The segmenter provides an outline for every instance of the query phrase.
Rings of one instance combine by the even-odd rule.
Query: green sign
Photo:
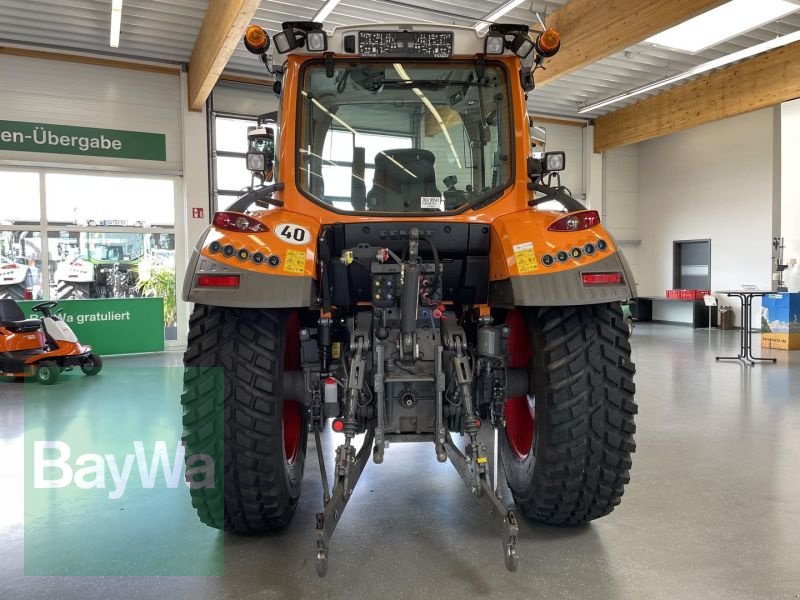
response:
[[[59,302],[58,308],[64,308],[63,319],[72,329],[81,343],[92,346],[93,350],[102,356],[107,355],[164,351],[163,298],[120,298],[110,299],[65,300]],[[42,316],[31,309],[40,301],[27,301],[19,303],[26,315],[36,318]]]
[[[0,120],[0,150],[49,153],[162,161],[166,161],[166,138],[164,134],[50,124]]]

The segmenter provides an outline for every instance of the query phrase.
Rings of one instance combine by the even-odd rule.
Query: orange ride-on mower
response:
[[[13,299],[1,299],[0,304],[0,377],[34,378],[39,382],[46,385],[54,384],[62,371],[79,366],[85,375],[92,376],[96,375],[102,370],[102,359],[92,351],[92,347],[81,345],[73,331],[57,314],[53,314],[52,309],[57,306],[57,302],[43,302],[32,308],[43,316],[38,319],[27,319],[18,304]]]
[[[351,26],[327,33],[319,23],[287,22],[273,39],[274,54],[267,57],[270,39],[259,26],[248,27],[244,45],[259,56],[274,79],[281,110],[263,115],[248,134],[247,166],[254,172],[252,190],[215,218],[196,246],[184,284],[184,300],[195,303],[189,329],[183,406],[185,454],[216,452],[215,485],[192,485],[193,504],[207,525],[243,534],[276,532],[290,523],[300,498],[308,436],[315,436],[324,488],[314,547],[318,574],[327,572],[331,539],[371,455],[375,464],[391,463],[390,443],[422,442],[441,463],[449,461],[497,525],[508,570],[517,569],[518,510],[529,519],[556,525],[579,525],[609,514],[621,501],[634,449],[634,367],[621,303],[636,295],[633,277],[617,245],[596,212],[575,199],[560,182],[564,153],[534,154],[527,108],[534,74],[561,45],[556,31],[530,32],[527,25],[491,24],[483,36],[470,28],[424,24]],[[343,436],[334,458],[330,488],[319,434],[329,427]],[[507,487],[517,507],[504,504]]]

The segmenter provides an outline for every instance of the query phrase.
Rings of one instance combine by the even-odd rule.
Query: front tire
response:
[[[302,399],[284,397],[282,390],[283,372],[300,369],[299,330],[299,314],[290,310],[255,310],[198,305],[191,316],[187,350],[184,356],[183,439],[186,444],[187,468],[193,454],[209,454],[215,462],[215,486],[191,489],[192,502],[201,521],[212,527],[243,534],[260,534],[284,528],[291,521],[300,497],[307,441],[307,414],[301,403]]]
[[[512,327],[509,342],[510,367],[529,367],[529,396],[509,399],[505,403],[506,431],[500,446],[503,466],[514,500],[528,518],[550,524],[577,525],[605,516],[619,504],[630,475],[637,407],[633,399],[635,366],[630,359],[631,350],[620,304],[610,304],[513,310],[506,321]]]
[[[96,376],[102,370],[103,364],[101,357],[99,355],[92,353],[87,358],[81,365],[81,369],[84,374],[88,376]]]

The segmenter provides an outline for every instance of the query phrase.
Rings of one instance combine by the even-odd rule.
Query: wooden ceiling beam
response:
[[[733,65],[601,117],[595,120],[594,149],[596,153],[666,135],[707,123],[761,109],[795,99],[800,98],[800,42],[796,42]]]
[[[555,29],[560,33],[562,42],[560,53],[545,62],[546,70],[537,71],[536,83],[540,86],[630,47],[656,34],[725,3],[728,0],[571,0],[546,18],[546,25]]]
[[[190,110],[200,110],[226,66],[237,45],[241,40],[247,27],[260,5],[260,0],[211,0],[205,15],[192,52],[188,69],[188,101]]]

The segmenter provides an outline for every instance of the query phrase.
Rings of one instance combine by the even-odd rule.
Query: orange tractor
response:
[[[244,40],[274,77],[281,110],[263,117],[251,132],[247,162],[256,184],[228,210],[217,213],[196,247],[184,285],[184,300],[195,303],[185,358],[184,424],[187,453],[214,451],[216,485],[192,488],[193,504],[207,525],[245,534],[273,532],[289,524],[300,496],[309,433],[315,437],[324,487],[323,510],[317,517],[316,564],[320,576],[327,570],[331,536],[369,459],[381,465],[391,443],[428,442],[441,463],[449,460],[498,525],[508,570],[517,570],[518,511],[502,502],[506,484],[519,510],[530,520],[573,526],[607,515],[620,503],[634,451],[634,367],[620,303],[635,296],[633,277],[619,249],[594,210],[587,209],[560,184],[564,153],[532,154],[526,102],[537,69],[560,48],[556,31],[533,32],[523,25],[492,25],[482,37],[472,29],[424,24],[345,27],[327,34],[317,22],[287,22],[271,40],[259,26],[250,26]],[[342,437],[332,467],[333,488],[329,484],[319,433],[329,426]],[[215,401],[215,386],[223,386],[223,401]]]

